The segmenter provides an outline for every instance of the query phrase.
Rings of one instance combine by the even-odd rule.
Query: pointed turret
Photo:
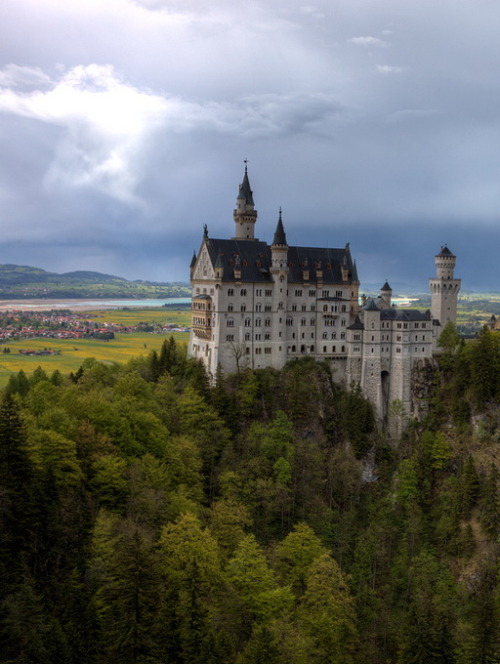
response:
[[[239,192],[236,201],[236,207],[233,212],[233,216],[235,224],[235,235],[233,239],[242,240],[254,240],[254,229],[257,218],[257,212],[254,208],[253,192],[252,192],[249,181],[247,167],[245,162],[245,169],[243,181],[239,187]]]
[[[282,220],[282,211],[280,206],[279,213],[279,217],[274,235],[273,244],[272,246],[287,246],[287,242]]]

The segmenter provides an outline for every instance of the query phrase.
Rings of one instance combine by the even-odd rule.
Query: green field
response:
[[[87,312],[88,319],[100,322],[107,322],[124,325],[137,325],[141,323],[176,324],[180,326],[186,326],[190,325],[191,319],[191,310],[173,310],[160,307],[157,308],[149,307],[146,309],[134,309],[136,308],[109,310],[91,311]]]
[[[115,339],[108,341],[93,339],[71,339],[67,340],[51,339],[42,339],[24,340],[9,342],[10,353],[0,353],[0,388],[6,385],[12,373],[16,373],[21,369],[29,376],[39,365],[49,374],[57,369],[64,374],[75,372],[86,358],[94,358],[99,361],[125,363],[133,357],[146,356],[154,349],[159,351],[164,340],[168,335],[141,333],[117,334]],[[60,351],[61,355],[43,356],[27,356],[18,354],[20,350],[40,350],[47,348]],[[188,339],[188,333],[176,333],[174,337],[177,343],[186,343]]]

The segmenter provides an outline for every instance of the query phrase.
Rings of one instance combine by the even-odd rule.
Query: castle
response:
[[[445,245],[435,258],[436,276],[430,280],[431,310],[424,313],[413,309],[398,309],[391,303],[392,291],[387,282],[382,286],[379,297],[360,300],[357,267],[352,258],[349,245],[338,249],[294,246],[288,244],[280,209],[272,245],[260,241],[254,236],[257,216],[246,167],[234,210],[234,237],[230,239],[210,239],[206,225],[200,251],[194,254],[190,268],[192,291],[192,328],[188,351],[189,356],[201,359],[213,378],[219,365],[223,372],[235,372],[247,368],[282,368],[288,360],[306,355],[330,363],[336,380],[347,385],[358,384],[374,405],[380,417],[385,417],[391,402],[400,401],[409,416],[418,410],[412,388],[412,373],[432,359],[439,333],[447,322],[455,322],[460,281],[454,278],[455,257]]]

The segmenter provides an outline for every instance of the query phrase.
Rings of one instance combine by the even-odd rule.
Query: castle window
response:
[[[327,351],[327,347],[325,346],[323,346],[323,352],[326,353]]]
[[[250,353],[250,348],[248,347],[246,347],[246,354],[249,355]]]
[[[287,326],[289,326],[293,325],[293,319],[291,318],[287,318],[286,323]]]
[[[270,304],[266,304],[265,307],[265,311],[268,312],[272,310],[272,306]]]
[[[359,339],[360,341],[360,334],[354,334],[354,340],[358,341]]]
[[[240,290],[240,294],[243,298],[244,297],[247,295],[247,290],[244,288]]]
[[[422,328],[425,329],[426,327],[426,323],[422,323]]]
[[[425,352],[425,347],[422,347],[422,352]]]
[[[246,310],[246,305],[244,304],[242,304],[240,310],[242,311],[240,312],[245,312]]]
[[[257,305],[256,303],[255,310],[256,312],[260,312],[262,310],[262,306],[259,302]]]
[[[346,312],[347,308],[346,310],[346,305],[342,305],[341,307],[341,311],[344,312]]]
[[[313,339],[314,339],[314,333],[315,332],[311,333],[310,338]]]
[[[341,348],[341,352],[344,353],[345,353],[345,346],[342,346]]]
[[[272,295],[272,289],[266,289],[265,292],[265,296],[267,297],[271,297]]]
[[[271,336],[270,333],[265,333],[264,338],[266,340],[270,340]]]
[[[226,341],[230,342],[233,341],[234,341],[234,335],[231,334],[226,336]]]
[[[341,335],[342,336],[339,338],[344,339],[346,338],[346,336],[345,332],[342,332]]]
[[[306,320],[307,319],[303,318],[301,320],[301,326],[305,326],[306,324]]]
[[[419,326],[419,324],[417,321],[414,326],[416,330]]]
[[[251,325],[251,320],[250,318],[246,318],[244,322],[244,326],[246,327],[250,327]]]
[[[296,346],[294,345],[292,345],[291,350],[291,352],[294,352],[292,353],[296,352]]]
[[[265,323],[264,323],[266,327],[270,327],[271,325],[271,319],[267,318],[266,320],[265,318]]]
[[[255,354],[261,354],[261,348],[256,348],[255,350]]]
[[[196,289],[196,294],[199,294],[200,293],[200,289],[198,286]]]
[[[322,297],[329,297],[329,290],[323,290],[322,293]]]
[[[278,307],[279,310],[283,310],[283,302],[279,302]]]
[[[301,289],[297,289],[296,291],[295,289],[295,296],[297,297],[301,297],[302,295],[302,291]]]
[[[249,332],[245,333],[245,341],[249,341],[251,340],[251,336]]]
[[[372,335],[372,340],[371,338],[372,342],[375,341],[375,337],[376,336]]]
[[[261,325],[261,319],[259,318],[258,317],[255,321],[255,325],[256,327],[260,327]]]
[[[295,304],[293,304],[291,308],[291,310],[295,312],[296,310],[297,312],[297,305]]]
[[[305,353],[306,349],[305,345],[301,345],[300,353],[301,351],[301,353]]]
[[[332,353],[336,353],[336,346],[334,346],[336,345],[332,346]]]
[[[316,295],[316,290],[309,290],[309,296],[311,297],[315,297]]]
[[[310,352],[313,353],[315,352],[315,347],[316,346],[312,345],[310,347]]]
[[[336,291],[336,297],[338,297],[342,298],[343,296],[343,292],[341,291]]]
[[[304,339],[305,337],[305,333],[301,333],[301,338]]]
[[[401,353],[401,349],[399,346],[397,349],[396,347],[396,352],[399,353]]]
[[[231,318],[227,320],[227,327],[234,327],[234,319]]]
[[[331,337],[332,339],[336,339],[337,337],[337,336],[336,332],[332,332]]]
[[[313,303],[310,308],[311,311],[315,311],[315,306]]]
[[[346,326],[346,319],[342,319],[341,322],[341,326],[344,327]]]
[[[315,320],[316,319],[312,318],[310,320],[310,325],[313,326],[315,325]]]
[[[397,323],[397,328],[400,329],[401,329],[402,326],[401,323]]]
[[[262,340],[261,339],[261,334],[256,334],[255,336],[255,340],[258,341]]]
[[[265,354],[271,354],[271,350],[273,350],[269,347],[266,347],[264,350]]]
[[[306,311],[307,309],[307,307],[304,303],[301,307],[301,311]]]
[[[408,329],[408,324],[406,323],[403,324],[404,329]]]
[[[255,291],[256,296],[262,296],[262,289],[256,289],[256,293]]]
[[[328,334],[327,332],[323,332],[322,337],[323,339],[327,339],[328,338]]]
[[[328,311],[328,305],[323,305],[323,311],[326,312]]]

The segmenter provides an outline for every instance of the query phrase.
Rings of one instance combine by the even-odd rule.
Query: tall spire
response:
[[[240,185],[237,200],[244,200],[246,205],[254,206],[253,195],[250,185],[248,177],[247,160],[245,160],[245,169],[243,181]]]
[[[276,228],[273,241],[273,246],[287,246],[286,236],[282,220],[282,210],[280,206],[279,211],[279,217]]]

